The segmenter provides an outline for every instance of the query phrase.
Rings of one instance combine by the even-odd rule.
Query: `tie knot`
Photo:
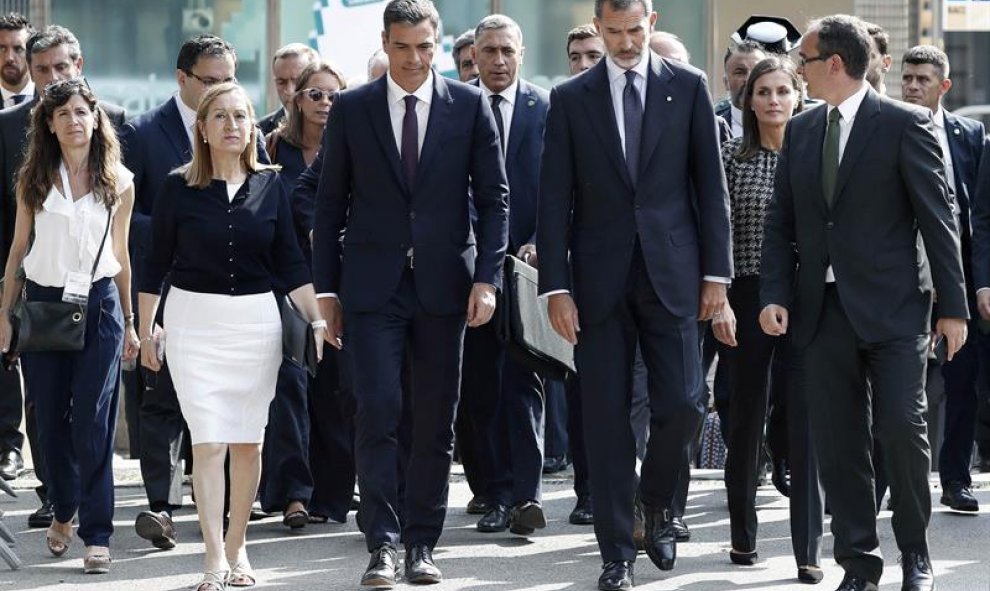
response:
[[[498,108],[504,99],[505,98],[498,94],[493,94],[490,98],[491,104],[493,108]]]
[[[830,125],[838,122],[842,118],[840,110],[836,107],[831,110],[828,115],[828,121]]]
[[[629,85],[634,85],[637,75],[637,73],[633,70],[628,70],[625,72],[626,84]]]
[[[415,109],[418,100],[416,96],[412,95],[406,95],[404,98],[405,106],[406,110]]]

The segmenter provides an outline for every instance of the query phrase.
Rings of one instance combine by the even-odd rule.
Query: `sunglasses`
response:
[[[332,102],[334,93],[333,91],[328,91],[317,88],[310,88],[299,91],[300,94],[305,96],[314,102],[319,102],[325,98]]]

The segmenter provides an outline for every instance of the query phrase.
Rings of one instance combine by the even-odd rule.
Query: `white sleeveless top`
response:
[[[53,186],[44,201],[42,210],[35,213],[34,222],[35,238],[30,250],[23,263],[26,277],[37,284],[48,287],[64,287],[66,276],[70,272],[90,273],[107,225],[107,209],[91,192],[74,201],[70,192],[67,174],[62,174],[62,182],[66,196]],[[113,252],[112,220],[111,227],[93,281],[115,276],[122,269]],[[134,175],[122,163],[118,163],[117,174],[118,179],[117,194],[121,194],[132,184]]]

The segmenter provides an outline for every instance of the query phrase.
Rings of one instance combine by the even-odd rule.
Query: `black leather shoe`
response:
[[[672,525],[674,529],[676,542],[686,542],[690,540],[691,535],[688,527],[681,516],[674,516],[672,519]]]
[[[771,482],[780,494],[786,497],[790,497],[790,471],[787,459],[775,459],[772,461]]]
[[[509,521],[511,533],[525,536],[533,534],[536,529],[541,529],[545,528],[547,524],[544,512],[541,505],[533,500],[517,504],[512,508]]]
[[[877,585],[867,580],[851,574],[847,572],[840,585],[835,591],[878,591]]]
[[[494,505],[485,516],[480,519],[477,524],[477,528],[479,532],[488,533],[498,533],[506,530],[509,523],[509,511],[507,506],[503,505]]]
[[[970,512],[979,512],[979,503],[971,491],[970,487],[957,483],[946,483],[943,487],[943,492],[941,498],[941,504],[950,507],[953,511]]]
[[[646,553],[654,564],[661,570],[668,571],[673,569],[676,559],[676,536],[673,524],[673,520],[669,510],[658,511],[653,510],[646,513],[644,546]]]
[[[575,525],[594,525],[594,515],[593,506],[590,494],[585,494],[578,497],[576,504],[569,517],[569,523]]]
[[[903,579],[901,591],[934,591],[935,587],[933,572],[931,563],[928,554],[924,552],[908,551],[903,554],[900,560],[903,573]]]
[[[731,562],[738,565],[749,566],[756,564],[758,558],[758,554],[755,550],[747,552],[733,550],[729,552]]]
[[[644,509],[637,492],[634,501],[634,513],[633,536],[635,546],[638,551],[645,551],[645,524]]]
[[[797,577],[800,582],[808,584],[818,584],[823,580],[824,576],[823,570],[819,567],[811,565],[801,566],[798,569],[798,575]]]
[[[137,517],[135,523],[136,532],[142,538],[151,541],[154,547],[165,550],[172,549],[176,546],[176,533],[171,516],[165,512],[142,511]]]
[[[389,588],[394,587],[396,583],[397,555],[395,548],[388,544],[384,544],[372,552],[368,566],[362,577],[361,582],[361,586]]]
[[[566,456],[549,456],[544,458],[542,473],[547,474],[551,474],[560,472],[566,470],[570,464],[568,461]]]
[[[490,511],[491,506],[487,498],[482,496],[474,496],[468,503],[466,509],[466,513],[470,515],[485,515]]]
[[[54,516],[54,510],[52,501],[45,499],[42,503],[41,507],[28,516],[28,526],[32,528],[47,528],[51,526]]]
[[[442,580],[442,574],[439,568],[435,565],[430,548],[424,544],[416,544],[406,550],[405,561],[405,578],[410,584],[423,585],[440,583]]]
[[[11,449],[0,454],[0,477],[8,481],[14,480],[24,473],[24,463],[21,453],[15,449]]]
[[[633,562],[629,561],[614,561],[603,564],[603,571],[599,579],[598,585],[598,589],[602,591],[616,591],[624,589],[632,589],[634,585],[634,575]]]

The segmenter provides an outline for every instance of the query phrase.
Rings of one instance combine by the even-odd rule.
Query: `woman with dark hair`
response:
[[[190,430],[193,454],[193,479],[200,525],[206,547],[205,574],[196,591],[219,591],[228,586],[252,586],[257,582],[246,553],[246,528],[259,485],[261,447],[282,355],[281,319],[272,287],[281,286],[312,324],[317,352],[321,353],[326,322],[321,319],[307,265],[295,239],[285,188],[273,167],[257,163],[255,116],[246,92],[234,83],[220,83],[206,91],[197,110],[192,161],[168,176],[155,203],[152,221],[152,249],[139,293],[142,366],[156,372],[162,367],[158,352],[164,349],[183,416]],[[152,326],[164,276],[169,275],[171,284],[165,303],[164,330],[156,335]],[[230,519],[227,534],[223,537],[225,489],[224,462],[230,452]]]
[[[732,546],[730,557],[733,563],[750,566],[757,561],[756,540],[757,529],[756,494],[770,389],[771,368],[776,357],[789,356],[784,340],[766,335],[759,326],[760,259],[766,207],[772,197],[777,160],[789,119],[803,109],[803,85],[793,63],[788,58],[773,56],[760,61],[750,73],[743,95],[743,136],[723,143],[722,154],[730,198],[735,276],[722,317],[713,321],[714,334],[725,346],[720,353],[732,376],[730,403],[733,412],[728,431],[728,455],[725,468]],[[791,515],[792,541],[801,581],[812,583],[821,581],[820,557],[822,508],[815,463],[807,442],[806,422],[797,358],[778,365],[786,370],[773,372],[774,387],[788,396],[792,468]]]
[[[0,305],[0,349],[7,354],[12,341],[11,311],[21,290],[19,271],[23,265],[26,300],[38,302],[69,301],[85,305],[85,342],[83,350],[26,352],[21,355],[24,380],[34,400],[41,446],[49,461],[49,495],[54,505],[54,520],[46,535],[48,550],[57,557],[66,554],[72,539],[72,521],[78,510],[78,534],[86,546],[85,573],[108,573],[110,566],[109,540],[113,530],[114,501],[112,459],[118,404],[121,361],[136,358],[139,345],[131,309],[128,234],[133,203],[133,175],[122,165],[118,140],[109,120],[82,78],[50,83],[32,112],[26,156],[16,178],[17,212],[14,235],[5,271],[7,280]]]

